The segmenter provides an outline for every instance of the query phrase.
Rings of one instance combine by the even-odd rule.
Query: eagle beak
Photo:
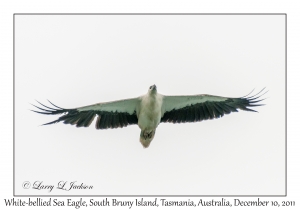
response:
[[[153,86],[154,91],[155,90],[157,89],[155,83]]]

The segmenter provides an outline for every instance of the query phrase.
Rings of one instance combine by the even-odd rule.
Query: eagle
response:
[[[144,148],[148,148],[155,135],[156,128],[161,123],[174,123],[197,122],[205,120],[209,120],[222,117],[233,112],[238,112],[238,109],[246,111],[258,112],[249,108],[264,105],[257,103],[266,100],[261,98],[266,92],[262,93],[265,88],[256,94],[248,97],[254,91],[252,90],[248,95],[238,98],[224,97],[204,94],[196,95],[187,95],[173,96],[163,95],[158,93],[156,85],[151,85],[146,94],[139,97],[95,104],[81,107],[68,109],[59,107],[55,105],[48,100],[53,107],[47,106],[37,101],[41,106],[39,107],[31,104],[39,110],[30,110],[37,113],[49,115],[64,114],[57,119],[42,125],[48,125],[60,122],[67,124],[76,125],[76,127],[89,127],[95,117],[97,117],[95,125],[96,129],[122,128],[131,125],[137,124],[141,130],[140,135],[140,141]]]

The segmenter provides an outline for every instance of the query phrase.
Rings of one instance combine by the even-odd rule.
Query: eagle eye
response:
[[[149,89],[153,88],[152,87],[151,85]]]

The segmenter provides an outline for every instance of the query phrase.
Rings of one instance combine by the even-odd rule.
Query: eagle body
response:
[[[42,107],[35,106],[40,111],[30,110],[37,113],[49,115],[63,114],[58,119],[43,125],[48,125],[60,122],[67,124],[76,125],[76,127],[89,127],[96,117],[95,125],[96,129],[122,128],[127,126],[137,124],[141,130],[140,137],[140,141],[144,148],[148,148],[154,137],[157,126],[161,123],[176,123],[197,122],[219,118],[227,114],[234,112],[238,112],[238,109],[246,111],[257,112],[249,107],[262,106],[264,104],[256,104],[263,100],[259,98],[267,92],[260,94],[264,89],[255,95],[247,97],[249,94],[243,97],[236,98],[207,95],[194,95],[172,96],[163,95],[158,93],[156,85],[151,85],[146,94],[140,97],[101,103],[69,109],[62,108],[55,105],[49,101],[54,107],[47,106],[38,102]]]
[[[141,144],[146,148],[149,146],[154,137],[155,133],[155,131],[160,122],[162,114],[162,105],[163,97],[162,95],[157,93],[155,84],[154,86],[151,86],[147,94],[141,97],[140,106],[139,104],[140,109],[138,115],[138,125],[141,130],[140,139]]]

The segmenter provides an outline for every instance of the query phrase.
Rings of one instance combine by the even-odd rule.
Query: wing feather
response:
[[[214,116],[215,118],[219,118],[221,114],[219,112],[215,107],[215,106],[212,102],[211,106],[212,112],[213,110]]]
[[[34,105],[33,106],[42,111],[31,110],[31,111],[42,114],[51,115],[64,114],[57,119],[51,122],[42,125],[48,125],[60,122],[67,124],[76,125],[76,127],[88,127],[93,121],[96,116],[98,116],[95,125],[96,129],[103,129],[112,128],[125,127],[128,125],[137,124],[138,121],[137,116],[137,110],[139,106],[140,100],[139,98],[134,98],[132,99],[122,100],[104,103],[100,103],[92,105],[71,109],[66,109],[59,107],[55,105],[49,101],[49,103],[55,107],[55,108],[50,107],[38,102],[42,107]]]
[[[199,106],[195,107],[197,106],[194,107],[199,110],[199,116],[200,120],[198,121],[202,121],[205,120],[204,110],[202,105],[200,103]]]
[[[162,115],[161,122],[171,122],[175,123],[188,122],[192,122],[205,120],[223,117],[225,114],[229,114],[233,112],[238,112],[238,109],[248,111],[256,112],[255,110],[248,108],[251,107],[261,106],[265,104],[256,104],[264,100],[259,98],[267,92],[261,94],[263,90],[253,96],[247,97],[235,98],[207,95],[181,96],[164,96],[163,100]]]

